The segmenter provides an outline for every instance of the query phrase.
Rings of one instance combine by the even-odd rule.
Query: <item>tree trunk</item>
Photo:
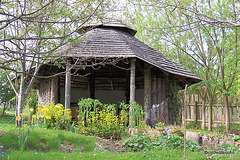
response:
[[[205,87],[204,92],[203,98],[202,101],[202,130],[205,130],[205,122],[206,124],[205,113],[206,104],[207,94],[207,87]]]
[[[207,100],[203,99],[202,106],[202,130],[205,130],[205,110],[206,104],[205,106],[206,101]]]
[[[230,129],[230,116],[229,107],[228,100],[228,96],[224,94],[223,97],[225,112],[225,121],[226,131],[229,131]]]
[[[2,117],[3,118],[5,113],[6,107],[6,101],[3,106]]]
[[[22,72],[21,77],[21,79],[19,93],[17,96],[17,103],[16,108],[17,106],[16,111],[16,116],[20,116],[20,113],[22,113],[24,98],[24,86],[25,82],[24,75]],[[19,126],[20,128],[21,124],[21,118],[20,120],[16,120],[16,126]]]
[[[70,91],[71,93],[71,67],[70,69],[71,65],[71,61],[72,60],[68,59],[66,65],[65,85],[65,109],[70,109],[71,95]]]
[[[211,131],[212,129],[212,109],[213,99],[211,96],[209,99],[209,115],[208,126],[208,130]]]

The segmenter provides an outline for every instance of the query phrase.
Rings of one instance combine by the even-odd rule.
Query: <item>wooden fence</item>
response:
[[[202,119],[202,99],[197,95],[187,95],[186,116],[186,120],[187,122],[200,121],[201,123]],[[214,102],[212,108],[212,122],[213,126],[217,126],[217,124],[225,124],[225,108],[221,96],[219,96]],[[230,114],[230,123],[240,124],[240,95],[238,98],[230,99],[229,98]],[[206,103],[205,110],[205,122],[208,123],[209,117],[209,105],[210,104]]]

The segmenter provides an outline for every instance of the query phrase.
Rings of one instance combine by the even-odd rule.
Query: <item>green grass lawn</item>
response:
[[[123,160],[127,159],[132,160],[140,160],[144,159],[151,160],[162,160],[160,159],[169,160],[176,160],[180,159],[182,160],[184,158],[183,153],[183,151],[179,150],[158,151],[144,152],[139,152],[117,153],[119,154],[113,153],[109,153],[105,152],[105,153],[91,151],[85,152],[64,153],[57,151],[39,152],[32,150],[28,151],[25,151],[21,154],[20,159],[26,160],[30,160],[34,159],[43,160],[47,159],[47,160],[51,159],[52,160],[73,159],[79,159],[86,160],[84,159],[95,160],[113,160],[111,159]],[[187,152],[187,154],[186,158],[190,160],[206,160],[207,155],[204,154],[204,152]],[[224,160],[229,159],[236,160],[240,159],[239,154],[234,154],[230,155],[208,155],[208,157],[212,157],[212,160]],[[15,150],[12,150],[4,155],[3,159],[13,159],[17,159],[19,152]]]
[[[117,153],[111,153],[103,150],[99,151],[94,151],[95,146],[96,148],[95,141],[99,138],[92,136],[86,136],[66,131],[58,130],[53,130],[40,128],[36,128],[29,134],[26,145],[25,150],[19,155],[20,152],[18,151],[19,147],[18,143],[19,129],[15,127],[15,121],[12,121],[7,127],[1,128],[10,121],[14,114],[8,114],[4,119],[0,118],[0,146],[3,146],[1,152],[3,152],[3,160],[7,159],[14,160],[18,159],[29,160],[35,159],[38,160],[50,160],[73,159],[78,159],[83,160],[87,159],[92,160],[110,160],[114,159],[123,160],[127,159],[131,160],[140,160],[144,159],[149,160],[158,160],[162,159],[167,160],[174,160],[183,159],[183,150],[173,149],[175,150],[158,150],[137,152]],[[216,159],[221,160],[230,159],[235,160],[240,159],[240,154],[238,153],[227,155],[216,154],[210,155],[205,154],[204,151],[194,152],[187,151],[187,159],[192,160],[204,160],[208,157],[212,157],[212,159]],[[27,126],[24,130],[25,136],[29,128]]]

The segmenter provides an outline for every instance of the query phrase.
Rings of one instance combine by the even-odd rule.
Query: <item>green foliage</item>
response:
[[[201,129],[201,123],[199,122],[191,122],[187,123],[187,124],[186,128],[189,129],[191,129],[196,130]]]
[[[90,98],[86,98],[88,99],[81,99],[78,104],[79,104],[79,110],[78,123],[77,128],[78,126],[78,132],[83,133],[87,135],[96,135],[100,137],[108,138],[113,139],[119,139],[125,135],[126,135],[126,127],[128,112],[125,111],[127,110],[122,110],[119,117],[116,114],[116,108],[114,104],[104,104],[104,105],[98,100],[94,100]],[[98,109],[101,108],[101,110]]]
[[[236,97],[236,92],[239,87],[239,82],[237,82],[239,71],[239,61],[240,57],[239,50],[239,30],[236,19],[238,19],[236,13],[240,8],[239,1],[230,1],[220,0],[216,3],[205,0],[200,1],[192,0],[185,1],[187,0],[176,1],[168,0],[157,2],[153,0],[147,1],[138,0],[140,1],[131,1],[124,6],[124,11],[129,10],[123,13],[122,19],[126,20],[130,26],[134,27],[137,31],[137,37],[145,43],[149,45],[174,61],[179,63],[184,67],[202,79],[203,81],[188,89],[196,93],[196,90],[202,91],[203,86],[208,87],[209,93],[214,95],[218,93],[230,95],[232,97]],[[211,23],[214,18],[215,23]],[[217,87],[216,91],[213,90]],[[206,17],[203,15],[209,15]]]
[[[27,107],[30,109],[31,108],[33,108],[33,112],[35,115],[36,111],[36,107],[35,107],[38,103],[38,99],[37,90],[31,90],[30,93],[29,92],[27,99],[26,97],[26,102],[25,102]]]
[[[138,126],[140,125],[142,120],[143,120],[144,116],[144,114],[148,114],[143,111],[143,107],[134,101],[135,102],[130,102],[130,106],[132,106],[133,110],[133,116],[132,114],[133,118],[133,123],[132,121],[133,126],[136,125],[134,126]]]
[[[240,136],[238,135],[236,135],[232,137],[232,140],[235,141],[239,141],[240,140]]]
[[[175,135],[169,136],[162,135],[158,136],[151,136],[151,137],[148,135],[134,135],[127,139],[123,140],[123,145],[128,149],[131,151],[151,150],[156,149],[160,150],[179,149],[183,149],[183,137],[181,137],[177,135],[173,134]],[[198,151],[200,150],[200,146],[196,145],[197,144],[190,140],[187,140],[187,149],[191,151]]]
[[[31,89],[36,76],[41,68],[42,64],[48,63],[50,65],[57,64],[59,68],[63,64],[59,58],[59,52],[55,52],[68,43],[75,43],[79,42],[79,38],[81,35],[75,32],[77,28],[85,23],[92,18],[98,19],[103,13],[101,9],[104,9],[109,4],[99,0],[71,0],[73,1],[64,0],[44,1],[40,0],[28,1],[24,1],[24,6],[21,1],[5,1],[1,3],[1,7],[0,40],[0,49],[3,55],[0,60],[0,68],[7,72],[1,72],[3,73],[7,73],[9,77],[9,82],[13,84],[11,86],[17,93],[18,97],[18,103],[19,107],[16,108],[17,112],[18,113],[22,112],[23,106],[28,94]],[[40,76],[50,76],[44,73]],[[13,79],[14,79],[20,83],[14,83]],[[13,19],[14,17],[19,17]],[[54,62],[54,60],[58,61]]]
[[[88,118],[91,114],[92,109],[94,113],[98,113],[99,107],[103,105],[98,99],[84,98],[80,99],[78,103],[79,107],[78,113],[79,111],[78,120],[81,121],[85,121],[85,125],[86,123],[85,119],[89,119]]]
[[[37,108],[37,112],[36,115],[32,115],[31,117],[32,119],[32,123],[35,124],[39,125],[43,127],[55,129],[64,129],[69,130],[71,126],[71,124],[72,118],[70,109],[64,109],[64,106],[61,104],[57,104],[51,103],[48,105],[43,105],[39,103],[36,107]]]
[[[163,130],[164,128],[164,123],[160,122],[156,124],[155,129],[158,130]]]
[[[87,120],[87,127],[84,126],[84,121],[81,121],[79,124],[79,131],[80,133],[84,133],[86,135],[95,135],[101,137],[113,139],[121,139],[125,134],[126,136],[126,129],[123,124],[124,122],[124,121],[121,117],[119,120],[118,116],[114,115],[116,114],[116,112],[108,110],[107,111],[103,110],[96,113],[94,112],[91,113]]]
[[[131,137],[124,140],[123,141],[123,146],[124,146],[128,149],[130,150],[128,151],[133,151],[137,152],[135,151],[147,150],[151,148],[152,147],[150,139],[150,136],[148,135],[132,135]]]
[[[238,151],[239,147],[235,146],[236,145],[227,144],[221,145],[223,144],[218,144],[218,148],[221,148],[216,150],[222,152],[234,152]]]
[[[1,102],[0,106],[6,105],[10,100],[12,104],[15,104],[15,94],[10,85],[8,81],[6,73],[2,70],[0,68],[0,74],[1,72],[0,77],[0,104]]]
[[[166,98],[168,103],[168,110],[170,114],[169,115],[170,124],[174,124],[175,123],[179,125],[181,124],[182,118],[182,108],[183,104],[181,102],[181,98],[179,93],[180,89],[181,89],[179,85],[178,86],[176,80],[172,79],[168,79],[167,82],[169,85],[169,90],[166,94]]]
[[[120,112],[118,116],[116,110],[116,105],[114,104],[102,104],[99,100],[95,99],[87,98],[82,98],[79,102],[79,108],[78,113],[79,111],[78,120],[78,132],[83,133],[87,135],[95,135],[106,138],[115,139],[120,139],[126,134],[127,128],[128,130],[127,124],[129,120],[130,113],[129,112],[130,105],[132,105],[133,109],[133,117],[134,123],[132,123],[136,126],[141,125],[141,121],[143,117],[144,113],[141,105],[140,105],[135,102],[130,104],[126,104],[122,101],[119,106],[120,110]]]

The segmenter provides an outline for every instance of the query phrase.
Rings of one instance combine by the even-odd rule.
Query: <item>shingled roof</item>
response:
[[[77,29],[77,32],[86,35],[86,39],[84,39],[78,44],[74,46],[70,46],[67,51],[61,52],[62,56],[71,57],[83,57],[87,58],[96,57],[117,57],[132,58],[134,57],[142,60],[160,69],[161,70],[171,74],[176,75],[187,78],[192,84],[201,81],[201,79],[184,68],[178,64],[172,61],[156,50],[152,48],[140,41],[136,38],[134,36],[136,32],[135,30],[118,20],[114,19],[109,19],[101,22],[91,23],[85,25]]]

